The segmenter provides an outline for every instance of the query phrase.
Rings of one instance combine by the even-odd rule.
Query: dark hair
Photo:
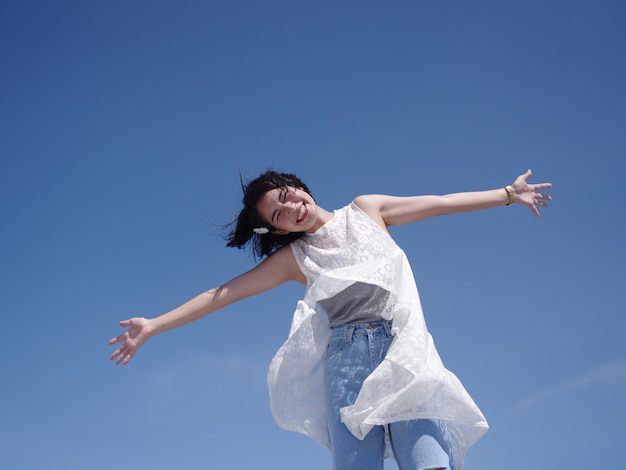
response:
[[[258,200],[268,191],[279,188],[293,187],[300,188],[312,196],[310,190],[296,175],[287,173],[279,173],[269,169],[255,179],[246,184],[241,181],[243,193],[243,208],[235,219],[227,225],[232,228],[226,238],[228,247],[244,248],[250,244],[254,256],[260,258],[268,255],[277,249],[290,243],[302,237],[305,232],[292,232],[285,235],[280,235],[272,232],[276,229],[261,217],[256,207]],[[270,231],[261,235],[252,229],[266,227]]]

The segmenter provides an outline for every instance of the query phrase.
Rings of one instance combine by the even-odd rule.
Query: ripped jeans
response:
[[[372,323],[353,325],[343,325],[333,328],[324,365],[325,369],[324,376],[326,391],[326,405],[334,470],[382,470],[384,466],[385,442],[385,426],[374,426],[362,441],[356,438],[341,421],[339,409],[354,403],[364,381],[373,370],[382,362],[393,339],[391,332],[391,321],[378,321]],[[445,423],[440,421],[422,420],[394,422],[388,425],[389,436],[394,456],[400,470],[454,469],[454,464],[451,460]]]

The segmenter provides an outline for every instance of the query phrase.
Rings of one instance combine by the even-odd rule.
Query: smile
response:
[[[298,211],[298,213],[296,221],[298,223],[302,221],[306,217],[308,213],[308,209],[304,203],[302,203]]]

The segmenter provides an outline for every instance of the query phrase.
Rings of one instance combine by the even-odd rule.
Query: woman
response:
[[[201,294],[177,308],[153,319],[133,318],[119,323],[128,330],[108,343],[120,344],[110,358],[126,366],[145,342],[154,335],[187,324],[232,303],[270,289],[292,279],[306,286],[305,296],[297,305],[289,336],[272,361],[268,376],[272,411],[277,422],[286,429],[303,432],[331,450],[334,469],[382,469],[384,457],[394,457],[401,469],[460,469],[466,450],[488,429],[484,417],[458,379],[443,366],[425,324],[417,288],[405,254],[391,238],[386,227],[413,222],[440,215],[481,210],[514,203],[529,207],[538,218],[538,207],[547,207],[550,196],[539,192],[552,184],[529,184],[530,169],[505,188],[434,196],[397,197],[384,195],[362,195],[343,208],[330,212],[317,205],[306,185],[296,175],[267,171],[244,187],[244,205],[229,236],[228,246],[244,247],[252,245],[255,255],[266,258],[251,270],[218,287]]]

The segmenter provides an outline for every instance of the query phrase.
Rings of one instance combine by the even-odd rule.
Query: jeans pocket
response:
[[[332,336],[329,342],[326,353],[325,359],[329,359],[339,353],[344,347],[346,343],[346,339],[344,335],[338,336]]]

